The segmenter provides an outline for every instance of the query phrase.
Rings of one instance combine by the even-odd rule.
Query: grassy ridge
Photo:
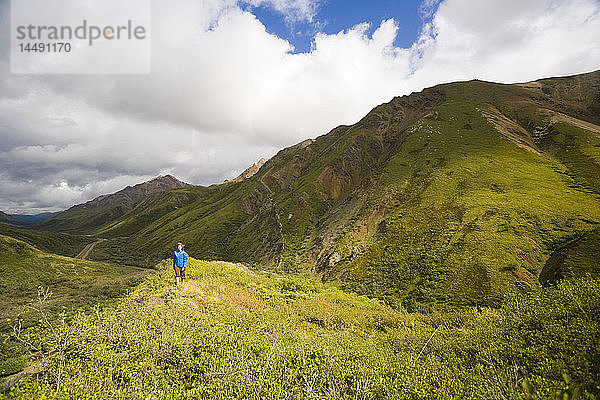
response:
[[[100,299],[112,297],[121,293],[146,274],[148,270],[109,263],[102,263],[61,256],[43,252],[21,241],[0,234],[0,252],[4,255],[0,261],[0,291],[8,295],[0,297],[1,319],[0,326],[4,331],[5,325],[5,318],[14,316],[16,311],[36,297],[38,286],[49,288],[54,292],[53,299],[48,306],[52,310],[60,310],[64,307],[88,305],[93,305]]]
[[[524,396],[524,389],[542,398],[579,392],[582,398],[591,398],[592,393],[599,394],[600,368],[600,283],[588,278],[526,293],[516,293],[506,298],[499,309],[465,308],[456,312],[425,314],[395,311],[374,300],[345,293],[334,287],[294,276],[258,275],[235,263],[190,261],[190,279],[182,289],[171,286],[172,272],[166,263],[162,264],[163,271],[152,274],[132,293],[113,306],[95,313],[81,313],[70,322],[59,326],[55,335],[39,335],[34,332],[27,339],[45,342],[48,360],[39,366],[45,372],[35,380],[24,380],[11,394],[12,398],[141,398],[399,398],[403,399],[454,398],[516,398]],[[69,332],[68,340],[62,342],[65,332]]]
[[[104,226],[112,221],[121,217],[130,211],[130,207],[123,205],[118,205],[113,207],[107,208],[90,209],[84,208],[75,208],[64,211],[59,214],[34,226],[46,230],[67,232],[75,234],[89,234],[93,233],[100,227]]]
[[[128,186],[117,192],[107,195],[100,196],[83,204],[76,205],[62,212],[55,216],[36,224],[36,228],[44,230],[59,231],[83,234],[91,234],[98,233],[134,209],[136,205],[154,194],[166,191],[166,190],[188,186],[189,185],[178,180],[170,175],[164,175],[133,186]]]
[[[148,270],[109,263],[102,263],[71,258],[43,252],[20,240],[0,235],[0,290],[3,294],[0,298],[0,333],[7,333],[15,321],[16,316],[33,303],[40,286],[50,289],[53,294],[50,301],[45,306],[46,311],[53,317],[64,310],[70,312],[82,307],[90,307],[108,299],[119,296],[138,283]],[[18,372],[23,366],[23,359],[19,356],[20,352],[10,344],[0,344],[0,376]],[[24,314],[24,325],[29,326],[35,323],[39,317],[33,313]]]

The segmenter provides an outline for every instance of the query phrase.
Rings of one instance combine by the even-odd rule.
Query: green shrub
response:
[[[551,398],[557,394],[588,399],[599,394],[600,370],[600,281],[591,277],[561,283],[555,287],[508,294],[499,308],[464,308],[445,312],[413,313],[391,309],[379,301],[343,292],[332,286],[314,282],[298,276],[286,277],[258,274],[236,264],[190,260],[190,278],[182,288],[173,287],[170,268],[161,268],[151,274],[129,295],[110,306],[91,312],[82,312],[66,322],[54,323],[54,334],[50,329],[23,332],[31,343],[40,344],[45,357],[44,372],[38,378],[22,380],[11,392],[12,398],[48,397],[53,398],[362,398],[443,399],[466,398]]]

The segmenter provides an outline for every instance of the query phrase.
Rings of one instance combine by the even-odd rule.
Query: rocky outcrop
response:
[[[265,163],[268,159],[262,158],[253,164],[245,170],[239,175],[235,178],[228,181],[227,180],[224,182],[239,182],[250,178],[256,174]]]

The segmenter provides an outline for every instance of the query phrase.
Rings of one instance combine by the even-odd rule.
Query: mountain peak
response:
[[[192,186],[190,184],[183,182],[170,175],[161,175],[147,181],[130,186],[128,186],[121,190],[111,194],[101,195],[92,200],[81,205],[73,206],[76,207],[84,206],[99,207],[110,205],[116,205],[120,203],[127,203],[136,202],[144,198],[153,193],[189,186]]]
[[[54,229],[66,229],[72,231],[78,229],[72,222],[72,218],[76,219],[80,225],[90,224],[97,227],[105,223],[108,215],[112,218],[125,214],[132,209],[140,202],[154,194],[174,189],[193,186],[181,181],[171,175],[167,174],[158,176],[147,181],[126,187],[114,193],[101,195],[87,202],[73,206],[67,210],[43,222],[39,227]],[[80,219],[81,215],[85,215],[85,219]]]
[[[185,182],[180,181],[173,176],[169,174],[165,175],[160,175],[149,180],[143,183],[147,183],[157,181],[175,181],[183,183]]]
[[[263,158],[262,158],[258,160],[258,161],[254,163],[235,178],[228,181],[227,180],[224,182],[239,182],[250,178],[258,172],[262,166],[263,165],[267,162],[267,159]]]

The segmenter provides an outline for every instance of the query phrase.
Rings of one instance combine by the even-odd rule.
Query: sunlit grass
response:
[[[12,391],[13,398],[49,397],[136,398],[461,398],[508,396],[513,399],[522,395],[524,381],[544,399],[557,389],[581,390],[583,394],[597,392],[600,289],[598,280],[582,279],[575,284],[566,282],[554,289],[537,290],[508,297],[499,309],[466,308],[452,312],[423,314],[391,309],[377,300],[345,293],[334,287],[300,277],[255,273],[238,264],[192,260],[188,272],[190,279],[181,287],[175,287],[168,263],[164,263],[129,295],[103,310],[78,314],[65,324],[56,326],[72,333],[62,348],[48,332],[23,334],[34,343],[42,342],[49,359],[40,366],[45,372],[36,380],[26,380]],[[64,356],[64,366],[58,362],[57,353]],[[564,381],[563,374],[569,375],[569,385]]]

